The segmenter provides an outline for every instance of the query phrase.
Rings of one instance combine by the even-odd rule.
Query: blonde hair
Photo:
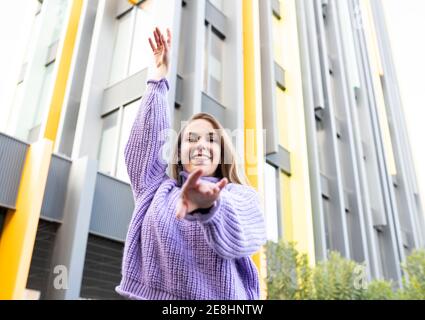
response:
[[[184,127],[180,131],[175,146],[170,170],[171,178],[177,180],[181,185],[180,172],[183,171],[183,166],[181,163],[181,146],[183,134],[189,123],[195,120],[202,119],[210,122],[213,128],[221,132],[220,138],[221,144],[221,158],[214,175],[219,178],[227,178],[230,183],[233,183],[245,185],[250,185],[244,173],[242,173],[238,170],[236,162],[236,153],[230,138],[218,120],[210,114],[201,112],[194,115],[190,118]],[[224,158],[226,155],[226,164]]]

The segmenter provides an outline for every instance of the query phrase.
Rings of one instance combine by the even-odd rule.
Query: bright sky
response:
[[[425,20],[423,16],[425,12],[425,1],[421,0],[384,0],[385,11],[386,17],[398,79],[401,92],[410,141],[415,164],[419,187],[424,208],[425,206],[425,165],[425,150],[424,146],[425,130],[425,92],[424,88],[425,64],[425,42],[422,37],[425,30]]]

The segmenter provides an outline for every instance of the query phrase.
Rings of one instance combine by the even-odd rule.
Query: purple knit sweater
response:
[[[160,150],[165,142],[162,135],[170,126],[166,96],[169,89],[168,81],[164,78],[158,81],[149,80],[125,150],[125,159],[135,201],[135,207],[126,238],[122,267],[122,280],[116,291],[120,294],[131,299],[192,300],[208,299],[212,300],[259,299],[259,282],[257,269],[250,256],[258,250],[266,241],[264,220],[256,190],[248,186],[230,183],[221,191],[219,198],[207,214],[195,213],[181,220],[177,219],[175,213],[176,205],[181,193],[181,188],[176,180],[166,176],[167,163],[160,157]],[[211,177],[200,177],[207,182],[217,182],[219,178]],[[183,182],[187,179],[188,173],[182,170],[181,174]]]

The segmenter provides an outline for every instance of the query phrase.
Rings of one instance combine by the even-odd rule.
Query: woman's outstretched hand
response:
[[[218,198],[222,189],[226,186],[228,182],[227,178],[222,178],[219,182],[215,183],[200,180],[202,173],[202,169],[198,169],[190,174],[182,188],[181,196],[178,202],[176,215],[178,219],[182,219],[191,211],[201,208],[210,208]]]
[[[170,30],[167,27],[167,40],[161,32],[157,26],[153,33],[155,44],[151,38],[149,38],[149,43],[152,49],[154,55],[155,65],[154,76],[158,81],[162,78],[167,76],[169,68],[170,63],[171,39],[172,38]]]

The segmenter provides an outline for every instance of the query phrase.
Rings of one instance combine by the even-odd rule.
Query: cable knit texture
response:
[[[169,88],[168,81],[164,78],[160,80],[149,80],[125,149],[125,160],[135,201],[135,207],[126,238],[122,267],[122,280],[116,291],[120,294],[131,299],[192,300],[208,299],[213,300],[259,300],[259,282],[257,269],[250,256],[257,251],[266,241],[263,215],[256,190],[249,186],[230,183],[220,192],[220,196],[208,213],[194,213],[181,220],[177,219],[175,213],[177,202],[181,194],[181,187],[176,180],[169,177],[166,173],[167,164],[160,156],[165,140],[165,134],[170,125],[169,112],[166,98]],[[218,177],[200,177],[207,183],[218,182]],[[183,182],[187,179],[188,173],[182,170],[181,177]]]

